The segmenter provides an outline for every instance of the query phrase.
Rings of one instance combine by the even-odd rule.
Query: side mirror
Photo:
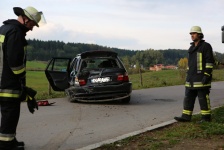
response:
[[[221,27],[222,33],[222,43],[224,43],[224,26]]]

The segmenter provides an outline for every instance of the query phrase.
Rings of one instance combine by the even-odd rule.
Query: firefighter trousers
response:
[[[15,146],[14,139],[15,141],[16,130],[18,123],[20,115],[20,106],[21,102],[18,100],[14,100],[16,101],[0,101],[1,111],[1,119],[0,136],[0,149],[7,149],[5,150],[11,149]]]
[[[209,96],[210,90],[209,88],[203,89],[192,89],[186,88],[185,91],[184,105],[183,114],[182,112],[182,117],[188,120],[191,120],[192,115],[196,98],[197,96],[198,98],[201,111],[202,119],[203,120],[210,121],[211,119],[211,111],[210,100]]]

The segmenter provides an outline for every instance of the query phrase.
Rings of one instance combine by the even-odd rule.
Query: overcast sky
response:
[[[175,49],[188,49],[190,45],[191,39],[189,33],[191,27],[195,25],[201,26],[203,32],[205,36],[204,39],[212,45],[214,51],[224,53],[224,44],[221,43],[221,28],[224,24],[224,0],[2,0],[0,7],[0,23],[8,19],[17,19],[13,12],[13,7],[20,7],[24,8],[28,6],[34,6],[38,11],[43,11],[47,24],[39,28],[35,27],[33,31],[27,34],[27,39],[52,40],[57,40],[65,42],[82,43],[89,43],[104,46],[128,49],[133,50],[138,50],[155,49],[155,50],[172,48]]]

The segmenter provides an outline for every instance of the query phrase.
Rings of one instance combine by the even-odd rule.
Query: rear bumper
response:
[[[71,101],[91,102],[96,102],[113,101],[118,100],[126,98],[130,96],[132,91],[132,83],[128,82],[130,83],[125,83],[117,85],[98,86],[84,87],[71,87],[65,90],[66,94],[66,95],[70,96]]]

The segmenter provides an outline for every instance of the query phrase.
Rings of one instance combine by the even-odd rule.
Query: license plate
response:
[[[109,82],[110,81],[110,77],[106,77],[102,78],[97,78],[91,79],[91,83],[102,83]]]

